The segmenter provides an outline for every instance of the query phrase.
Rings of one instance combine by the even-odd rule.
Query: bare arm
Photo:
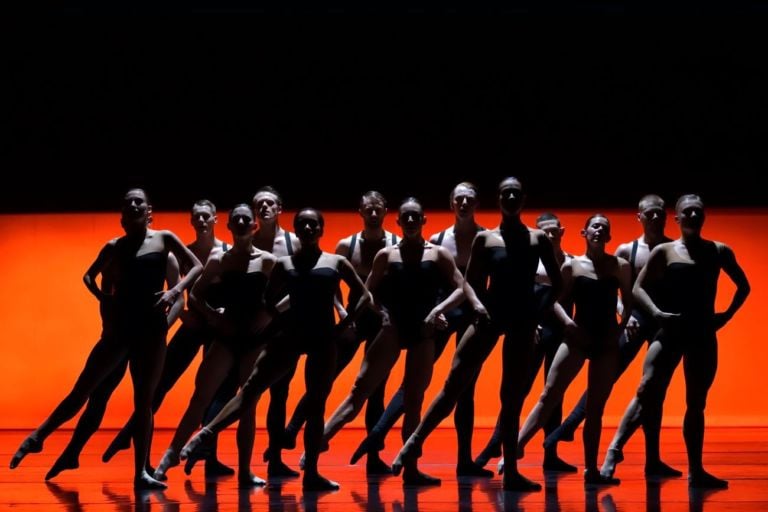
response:
[[[576,324],[566,311],[562,304],[567,304],[570,302],[571,298],[573,283],[573,267],[572,269],[573,260],[567,261],[569,262],[564,263],[560,272],[562,280],[562,289],[560,295],[557,300],[553,305],[554,312],[559,321],[567,328],[574,328]]]
[[[719,251],[721,259],[721,267],[736,286],[736,290],[729,306],[724,312],[716,314],[716,328],[718,329],[725,325],[733,317],[735,313],[744,303],[751,290],[747,277],[743,270],[737,262],[733,251],[729,246],[722,244],[718,244]]]
[[[634,300],[633,296],[631,279],[632,279],[631,267],[628,261],[618,256],[617,260],[618,268],[617,267],[619,285],[621,296],[620,304],[621,302],[624,306],[621,311],[621,320],[619,326],[620,330],[626,327],[630,318]]]
[[[651,251],[648,261],[639,274],[633,288],[633,297],[641,307],[655,318],[660,321],[679,316],[679,314],[663,312],[654,302],[648,293],[646,289],[649,285],[661,279],[667,264],[667,259],[665,249],[665,243],[656,247]]]
[[[379,251],[374,258],[371,271],[366,281],[365,286],[372,295],[373,301],[370,307],[381,314],[387,314],[386,308],[382,305],[378,296],[378,292],[381,282],[385,275],[389,259],[389,250],[386,248]]]
[[[464,280],[456,265],[453,257],[449,251],[443,247],[437,246],[438,256],[437,262],[438,267],[445,278],[454,288],[451,294],[447,297],[432,310],[427,318],[433,318],[460,305],[465,299]],[[470,288],[470,292],[474,295],[474,290]]]
[[[184,245],[176,235],[169,231],[162,231],[165,246],[177,259],[182,268],[189,268],[187,274],[174,286],[169,288],[162,296],[158,302],[158,305],[165,305],[166,308],[170,308],[176,301],[178,296],[182,294],[184,290],[189,288],[201,274],[203,269],[202,265],[195,255]]]
[[[487,316],[487,312],[484,306],[477,297],[476,290],[481,290],[485,291],[487,275],[486,271],[482,267],[484,266],[483,257],[484,250],[486,246],[486,239],[487,235],[482,235],[478,234],[474,239],[472,243],[470,257],[468,261],[463,287],[466,298],[472,303],[472,306],[475,311],[484,311]]]
[[[102,273],[107,266],[111,261],[116,249],[114,240],[108,243],[102,248],[94,261],[89,267],[83,277],[83,281],[88,290],[101,302],[108,294],[99,287],[96,282],[97,276]]]
[[[557,297],[559,297],[563,291],[563,279],[560,268],[555,257],[553,248],[546,234],[542,231],[537,231],[536,235],[539,249],[539,258],[546,271],[551,283],[552,288],[551,292],[548,296],[549,303],[543,304],[541,311],[545,311],[552,307]]]
[[[339,324],[339,328],[344,328],[356,320],[362,312],[372,301],[372,296],[350,263],[346,258],[339,258],[338,269],[341,277],[349,287],[350,293],[361,296],[356,304],[352,306],[352,310],[342,320]]]
[[[176,285],[177,285],[180,279],[180,270],[178,261],[173,254],[169,254],[167,259],[166,278],[167,288],[171,288]],[[178,296],[176,300],[169,310],[167,316],[167,323],[168,327],[171,327],[179,317],[184,307],[185,303],[183,293]]]
[[[190,306],[201,313],[211,325],[216,325],[219,321],[221,314],[207,302],[206,298],[211,285],[221,276],[222,266],[221,258],[224,255],[220,253],[210,257],[205,266],[202,274],[193,286],[189,294],[189,300]]]

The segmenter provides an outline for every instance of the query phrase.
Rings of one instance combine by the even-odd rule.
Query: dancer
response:
[[[358,414],[365,400],[389,373],[399,356],[402,349],[406,349],[405,373],[403,382],[405,415],[402,432],[405,441],[418,423],[424,393],[431,379],[434,356],[434,330],[448,326],[442,313],[454,308],[464,299],[462,278],[449,251],[442,247],[425,242],[422,236],[422,228],[426,221],[421,204],[417,199],[411,197],[404,200],[399,209],[398,222],[402,229],[402,239],[397,245],[380,251],[376,256],[366,284],[375,297],[375,304],[383,315],[382,328],[366,354],[350,394],[339,406],[325,425],[324,442],[328,444],[338,431]],[[404,481],[410,485],[438,485],[440,480],[420,472],[412,464],[405,467]],[[440,302],[441,290],[449,286],[453,292]],[[473,294],[474,303],[479,303]]]
[[[534,358],[528,377],[532,384],[543,362],[545,383],[550,371],[556,352],[563,338],[563,325],[551,308],[542,312],[542,320],[537,330],[537,339]],[[547,212],[539,216],[536,221],[537,228],[545,232],[552,244],[557,262],[560,266],[574,258],[563,250],[561,244],[565,230],[556,214]],[[501,430],[499,418],[489,442],[475,460],[475,464],[479,467],[485,466],[491,458],[501,456]],[[557,453],[557,443],[545,448],[543,467],[544,471],[576,472],[578,468],[560,459]],[[547,304],[552,293],[551,284],[544,265],[540,261],[536,274],[535,295],[538,303],[543,307]],[[562,399],[555,406],[544,427],[545,433],[552,433],[560,424],[562,413]],[[502,471],[503,463],[499,463],[499,471]],[[565,308],[570,311],[570,307]]]
[[[686,388],[686,409],[683,428],[689,467],[689,486],[693,488],[727,488],[728,482],[705,471],[703,466],[704,416],[707,394],[714,380],[717,364],[717,331],[727,323],[743,304],[750,292],[749,283],[731,248],[724,243],[705,239],[700,235],[705,219],[704,203],[698,195],[686,194],[679,198],[675,207],[675,219],[682,233],[679,239],[655,247],[634,286],[634,295],[644,310],[658,321],[661,327],[648,350],[644,363],[642,379],[637,392],[638,412],[646,437],[659,432],[661,420],[661,404],[674,371],[682,358]],[[728,307],[724,312],[715,313],[715,302],[719,274],[722,269],[737,288]],[[651,440],[653,444],[658,445],[658,440]]]
[[[383,222],[387,212],[387,202],[383,195],[376,191],[368,191],[360,198],[359,213],[363,221],[363,230],[342,239],[337,244],[335,253],[346,257],[355,269],[361,280],[365,281],[370,273],[374,258],[380,250],[398,244],[398,236],[383,229]],[[338,339],[338,355],[335,379],[347,366],[354,356],[361,343],[365,341],[367,350],[381,328],[381,316],[368,308],[349,329],[345,330]],[[367,432],[370,432],[384,411],[384,394],[386,382],[386,377],[367,400],[365,420]],[[294,448],[296,437],[306,418],[307,395],[300,400],[286,429],[284,448]],[[366,469],[367,475],[384,475],[391,474],[391,468],[379,457],[379,448],[363,449],[353,463],[363,455],[367,454]],[[348,307],[353,307],[360,298],[350,294],[347,301]]]
[[[104,306],[113,320],[114,336],[106,336],[93,350],[73,389],[44,422],[26,438],[11,460],[10,467],[15,469],[27,453],[40,453],[45,439],[62,424],[74,416],[102,380],[128,355],[134,390],[134,403],[137,426],[134,433],[134,487],[141,489],[166,488],[165,484],[154,479],[145,470],[147,451],[152,430],[151,400],[162,368],[167,328],[167,312],[182,292],[197,278],[203,267],[192,252],[184,246],[174,233],[164,230],[157,231],[148,228],[151,215],[151,206],[145,191],[131,188],[124,197],[121,222],[126,234],[106,244],[84,276],[85,285]],[[176,286],[163,292],[168,252],[174,253],[182,267],[190,269]],[[97,275],[108,271],[114,276],[112,294],[104,293],[96,283]]]
[[[112,394],[122,380],[128,367],[128,356],[120,361],[112,372],[101,381],[88,398],[87,404],[76,425],[69,442],[45,476],[46,482],[58,476],[62,471],[79,468],[79,457],[86,443],[98,429],[103,419],[107,404]],[[178,262],[173,254],[169,252],[166,273],[166,288],[171,288],[177,284],[180,278]],[[169,310],[167,317],[167,322],[169,329],[179,316],[184,305],[183,295],[180,295],[174,304]],[[102,324],[102,333],[101,338],[114,335],[110,315],[100,306],[100,313]],[[111,282],[114,276],[110,276],[110,271],[104,270],[99,286],[103,293],[112,293],[112,286]]]
[[[543,231],[530,229],[522,223],[520,216],[525,198],[522,183],[516,177],[507,177],[498,185],[498,200],[502,218],[499,228],[478,233],[473,242],[464,288],[480,320],[468,328],[457,348],[447,380],[418,426],[398,454],[393,464],[393,472],[397,475],[404,465],[415,466],[425,439],[453,409],[460,394],[479,371],[500,335],[504,335],[501,393],[501,423],[503,435],[503,451],[513,455],[517,453],[517,437],[520,411],[527,391],[522,375],[526,375],[533,357],[538,305],[534,296],[534,282],[539,259],[547,270],[554,291],[545,307],[549,307],[561,290],[562,280],[551,244]],[[504,474],[504,489],[511,491],[537,491],[542,487],[519,474],[514,461]],[[473,301],[471,290],[476,290],[482,303]]]
[[[347,328],[370,302],[371,296],[345,257],[324,252],[319,248],[319,240],[323,233],[324,219],[320,212],[311,208],[303,208],[294,217],[294,228],[302,246],[291,256],[279,258],[268,284],[266,295],[270,304],[287,293],[290,303],[286,318],[284,335],[269,341],[257,359],[251,375],[238,393],[215,418],[193,437],[180,453],[181,459],[189,458],[198,459],[204,456],[212,435],[249,413],[265,390],[294,367],[302,353],[306,353],[305,380],[308,398],[307,420],[304,435],[306,458],[304,468],[303,487],[305,491],[338,490],[338,484],[320,476],[317,466],[322,440],[323,416],[327,397],[333,381],[337,349],[335,339],[339,331]],[[340,279],[361,299],[339,324],[335,326],[334,301]]]
[[[618,366],[618,336],[628,322],[632,301],[630,264],[625,260],[605,252],[605,245],[610,239],[610,222],[603,214],[595,214],[588,219],[581,233],[586,242],[586,253],[567,262],[562,267],[563,293],[554,309],[565,328],[564,339],[558,349],[548,375],[544,391],[523,425],[519,435],[517,457],[522,458],[525,447],[561,400],[565,390],[581,369],[586,359],[590,360],[588,375],[586,420],[583,434],[585,461],[584,481],[588,484],[618,484],[618,480],[600,475],[597,466],[597,456],[602,426],[603,410],[613,385]],[[616,323],[616,307],[618,290],[625,306],[620,323]],[[562,305],[572,301],[575,309],[573,320],[569,317]]]
[[[192,362],[202,347],[204,355],[211,345],[213,332],[203,316],[192,307],[181,313],[182,324],[168,343],[162,374],[154,394],[152,405],[153,412],[157,412],[162,404],[165,397]],[[215,226],[218,220],[216,206],[206,198],[195,202],[190,212],[190,222],[195,232],[195,240],[187,246],[200,262],[206,262],[211,254],[220,251],[226,252],[229,248],[227,244],[215,237]],[[111,442],[102,456],[102,462],[108,462],[119,451],[129,448],[133,431],[134,419],[132,416]],[[232,375],[222,386],[208,413],[215,415],[223,404],[233,396],[237,387],[236,375]],[[216,448],[205,462],[205,475],[210,477],[230,475],[234,474],[234,470],[218,461]],[[149,474],[153,474],[155,470],[148,465],[147,470]],[[185,468],[186,472],[190,474],[191,468]]]
[[[236,368],[241,385],[248,378],[263,344],[259,336],[272,318],[265,310],[264,295],[265,286],[276,260],[272,254],[255,248],[252,243],[255,220],[251,206],[239,204],[230,213],[228,226],[233,238],[233,247],[227,253],[219,252],[211,256],[190,294],[191,305],[203,314],[215,331],[215,337],[197,373],[194,393],[171,442],[153,476],[158,480],[165,480],[167,470],[179,463],[179,452],[201,421],[206,408],[219,388],[232,370]],[[237,430],[238,460],[238,481],[241,486],[264,485],[265,481],[252,475],[250,465],[255,433],[255,408],[241,417]],[[212,285],[215,285],[216,302],[210,302]]]
[[[475,234],[486,229],[475,222],[474,216],[478,203],[478,191],[476,186],[469,182],[461,182],[454,187],[449,196],[450,207],[455,216],[454,225],[429,237],[431,243],[445,247],[452,255],[461,274],[465,273]],[[459,397],[454,416],[454,423],[457,434],[457,458],[456,475],[461,476],[492,477],[493,473],[475,464],[471,457],[471,446],[474,427],[474,393],[476,377]],[[353,453],[350,463],[354,464],[364,454],[383,449],[385,436],[404,412],[404,392],[402,384],[391,400],[383,414],[369,434]],[[470,302],[465,301],[460,306],[444,313],[449,327],[435,332],[435,361],[439,358],[451,336],[455,334],[457,344],[474,318],[474,314]]]

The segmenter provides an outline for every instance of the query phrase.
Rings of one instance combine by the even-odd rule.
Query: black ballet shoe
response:
[[[441,478],[434,477],[417,470],[412,472],[406,471],[403,476],[403,485],[408,486],[416,486],[420,487],[433,486],[441,486]]]
[[[392,476],[392,468],[383,461],[375,451],[373,454],[369,453],[366,462],[366,474],[369,476]]]
[[[129,436],[123,436],[120,432],[113,440],[102,455],[101,459],[103,463],[107,463],[119,452],[130,448],[131,441]]]
[[[694,474],[689,474],[688,479],[689,488],[706,489],[727,489],[729,485],[728,481],[716,477],[704,471]]]
[[[456,477],[469,477],[488,478],[492,478],[494,475],[493,471],[488,470],[479,465],[474,462],[464,462],[466,463],[461,463],[456,466]]]
[[[22,443],[12,458],[9,465],[10,469],[15,469],[28,453],[40,453],[43,448],[43,443],[30,435]]]
[[[397,455],[391,466],[392,472],[393,475],[398,476],[402,470],[405,462],[411,459],[418,459],[422,455],[420,446],[416,442],[413,435],[411,435]]]
[[[495,458],[501,457],[501,445],[494,443],[486,446],[475,459],[474,462],[477,466],[483,467],[489,463],[490,459]]]
[[[269,478],[296,478],[300,476],[299,472],[294,470],[287,466],[284,462],[280,461],[269,461],[267,468],[267,474]]]
[[[560,458],[556,455],[546,456],[546,454],[544,458],[543,467],[544,471],[574,473],[578,471],[577,467],[568,463]]]
[[[658,461],[651,464],[646,464],[644,472],[646,477],[655,478],[674,478],[682,476],[683,472],[668,465],[662,461]]]
[[[208,458],[205,460],[204,471],[206,478],[213,478],[225,476],[230,476],[235,474],[235,470],[232,468],[224,464],[216,458]],[[188,476],[191,472],[187,472],[187,466],[190,464],[188,459],[184,469]]]
[[[251,471],[246,474],[238,475],[238,488],[244,488],[261,487],[266,485],[266,481],[263,479],[254,475]]]
[[[143,470],[141,474],[134,479],[134,490],[158,490],[167,489],[167,485],[163,482],[159,481],[152,477]]]
[[[75,469],[79,469],[79,460],[77,456],[73,457],[65,453],[63,453],[55,462],[51,469],[46,473],[45,478],[46,481],[50,480],[59,475],[62,471]]]
[[[541,491],[542,487],[540,484],[529,479],[518,473],[505,473],[503,480],[503,490],[511,492],[537,492]]]
[[[304,491],[316,492],[331,491],[336,491],[340,489],[340,485],[336,482],[330,480],[318,474],[310,475],[304,475],[302,482],[302,487]]]
[[[606,454],[605,460],[600,470],[600,474],[607,477],[612,477],[615,472],[617,464],[621,463],[624,459],[623,451],[619,448],[609,448]]]
[[[378,452],[384,448],[383,443],[370,434],[359,445],[354,452],[350,460],[350,465],[356,464],[364,455]]]
[[[611,476],[605,475],[595,470],[584,470],[584,482],[585,486],[603,486],[616,485],[620,484],[620,480]]]

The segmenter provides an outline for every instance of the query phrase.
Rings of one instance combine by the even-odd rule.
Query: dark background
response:
[[[422,198],[427,208],[447,208],[447,196],[456,181],[469,180],[479,183],[484,206],[493,207],[495,186],[503,176],[518,175],[527,187],[531,207],[634,207],[640,195],[656,191],[672,202],[681,192],[699,192],[709,206],[768,206],[762,178],[767,161],[766,134],[768,75],[764,17],[757,8],[744,17],[655,19],[614,15],[608,5],[543,13],[528,8],[488,9],[491,15],[473,16],[480,7],[439,11],[390,8],[386,16],[353,16],[331,10],[304,16],[301,8],[283,8],[290,16],[275,16],[279,4],[261,3],[266,9],[247,9],[230,2],[214,13],[209,5],[177,17],[159,8],[153,15],[91,17],[74,8],[23,19],[7,37],[3,102],[2,180],[0,212],[115,210],[127,187],[144,186],[158,209],[187,210],[195,200],[206,196],[225,209],[249,199],[257,188],[270,183],[283,193],[289,210],[310,204],[325,209],[354,209],[361,192],[378,188],[394,203],[410,194]]]

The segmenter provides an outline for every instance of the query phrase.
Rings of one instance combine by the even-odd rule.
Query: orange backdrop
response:
[[[117,214],[36,214],[0,216],[0,314],[2,330],[0,368],[0,428],[30,428],[39,424],[71,388],[100,332],[97,301],[87,292],[80,279],[105,241],[122,233]],[[744,387],[758,385],[768,369],[768,355],[759,317],[768,301],[768,278],[761,274],[768,248],[768,231],[760,228],[768,223],[768,210],[735,211],[709,210],[704,236],[731,244],[752,285],[752,294],[732,322],[720,331],[720,359],[718,375],[709,397],[707,414],[709,425],[768,425],[768,403],[760,390]],[[493,426],[499,406],[500,351],[498,347],[483,367],[476,395],[477,426]],[[197,361],[167,396],[166,402],[156,416],[157,427],[175,427],[191,394]],[[616,425],[633,393],[641,374],[640,356],[618,383],[608,403],[605,416],[606,425]],[[326,213],[326,230],[322,246],[331,251],[337,240],[360,228],[359,216],[349,213]],[[633,211],[606,211],[612,221],[613,239],[608,248],[612,251],[618,243],[635,238],[640,230]],[[131,411],[130,383],[124,381],[113,396],[103,426],[120,427]],[[568,211],[560,214],[567,229],[563,245],[570,253],[583,254],[584,244],[578,233],[590,211]],[[684,405],[683,381],[679,369],[672,383],[665,407],[665,424],[680,426]],[[171,229],[187,242],[194,236],[185,213],[155,212],[154,227]],[[362,353],[358,355],[337,381],[328,404],[329,413],[347,393],[358,370]],[[454,345],[452,341],[435,369],[433,382],[427,392],[427,402],[433,397],[445,379]],[[450,213],[429,214],[425,233],[436,232],[453,222]],[[581,374],[566,396],[566,407],[570,407],[582,392],[585,382]],[[729,301],[734,287],[723,278],[717,305],[722,309]],[[291,388],[289,412],[303,391],[303,379],[297,378]],[[388,396],[397,388],[402,375],[402,365],[396,366],[388,383]],[[483,212],[477,217],[487,228],[497,225],[497,212]],[[542,381],[540,376],[524,408],[526,414],[537,398]],[[226,213],[221,212],[218,237],[229,240],[225,224]],[[263,425],[267,399],[259,405],[259,425]],[[677,227],[671,218],[667,229],[671,236],[678,236]],[[523,216],[530,226],[539,212],[533,211]],[[399,232],[391,214],[387,219],[388,229]],[[362,414],[355,422],[359,427],[363,421]],[[291,213],[283,215],[290,225]]]

